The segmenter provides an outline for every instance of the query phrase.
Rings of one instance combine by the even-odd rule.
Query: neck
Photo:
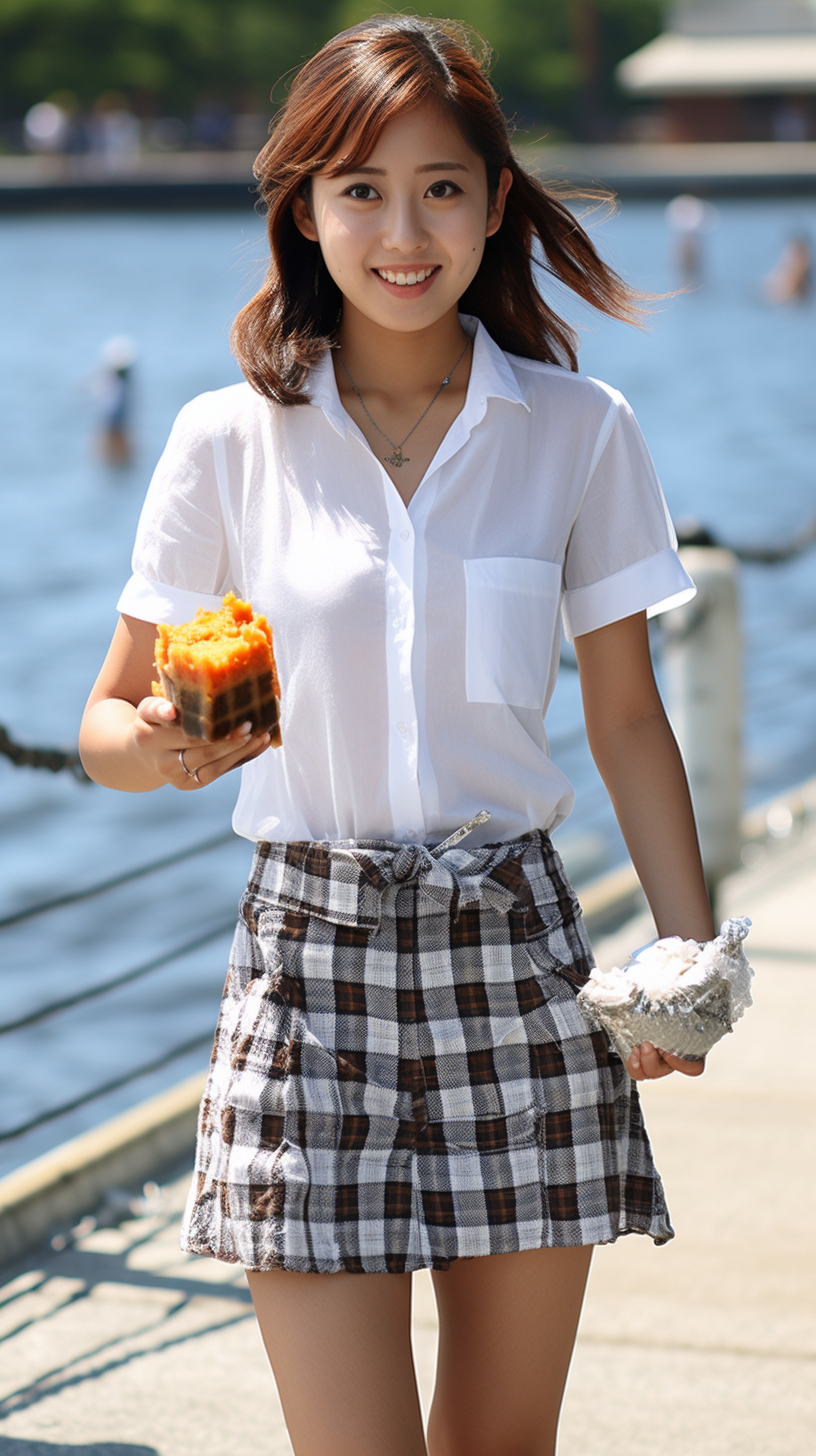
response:
[[[414,331],[397,332],[380,327],[346,304],[338,334],[339,350],[357,385],[363,390],[374,385],[383,392],[405,395],[438,385],[455,363],[467,340],[455,309],[428,328]]]

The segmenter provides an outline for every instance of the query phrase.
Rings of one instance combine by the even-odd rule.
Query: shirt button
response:
[[[408,730],[408,725],[405,721],[400,721],[397,725],[398,731],[402,734],[407,734]]]
[[[410,533],[408,529],[403,529],[400,534],[400,539],[405,542],[410,541]]]

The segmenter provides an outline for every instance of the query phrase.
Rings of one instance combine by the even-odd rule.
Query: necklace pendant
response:
[[[410,463],[410,457],[403,456],[402,451],[400,447],[395,447],[394,454],[383,458],[385,462],[393,465],[394,467],[399,468],[406,463]]]

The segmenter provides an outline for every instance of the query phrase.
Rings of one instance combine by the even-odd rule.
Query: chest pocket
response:
[[[466,693],[469,701],[513,704],[524,708],[541,708],[544,703],[561,593],[561,567],[556,563],[528,558],[500,557],[472,559],[464,562],[466,582]]]

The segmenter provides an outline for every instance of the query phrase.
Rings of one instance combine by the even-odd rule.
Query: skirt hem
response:
[[[522,1242],[511,1248],[480,1251],[468,1254],[421,1258],[407,1258],[403,1268],[388,1267],[385,1259],[381,1258],[369,1261],[376,1267],[367,1268],[363,1259],[355,1262],[355,1267],[349,1267],[349,1261],[337,1260],[280,1259],[263,1263],[246,1263],[235,1253],[218,1250],[207,1244],[189,1239],[180,1242],[182,1252],[199,1257],[208,1257],[222,1263],[239,1266],[248,1272],[270,1272],[276,1270],[304,1273],[412,1273],[428,1270],[443,1271],[459,1260],[489,1257],[515,1252],[526,1252],[534,1249],[580,1247],[600,1247],[614,1244],[620,1238],[634,1233],[651,1237],[657,1247],[665,1246],[675,1235],[671,1224],[667,1222],[660,1228],[653,1228],[649,1224],[630,1221],[603,1237],[585,1241],[580,1239],[555,1243],[542,1242]]]

